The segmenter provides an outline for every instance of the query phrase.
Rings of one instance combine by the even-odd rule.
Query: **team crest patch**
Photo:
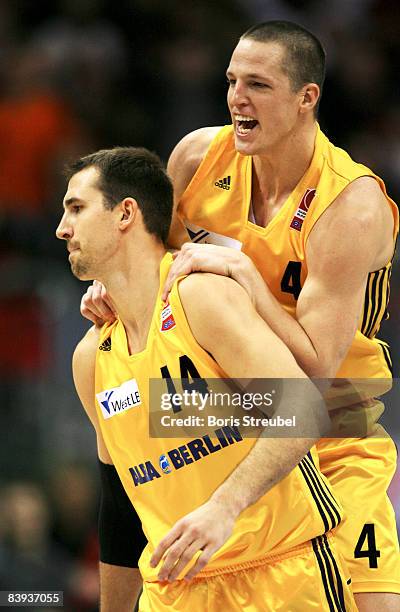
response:
[[[310,205],[316,193],[316,189],[307,189],[302,198],[295,214],[290,224],[290,228],[300,231],[304,220],[308,211]]]
[[[172,313],[172,309],[168,301],[167,302],[163,309],[161,313],[161,326],[160,331],[163,332],[167,331],[176,327],[176,324]]]

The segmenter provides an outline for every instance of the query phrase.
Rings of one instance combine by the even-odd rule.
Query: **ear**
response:
[[[134,224],[137,217],[138,207],[137,201],[133,198],[128,197],[123,200],[120,204],[119,217],[119,226],[122,231],[126,230],[130,228]]]
[[[318,85],[314,83],[309,83],[304,85],[300,92],[300,112],[304,113],[312,111],[315,107],[320,97],[320,89]]]

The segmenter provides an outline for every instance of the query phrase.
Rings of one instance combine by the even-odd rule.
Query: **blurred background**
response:
[[[330,138],[384,178],[390,195],[400,202],[400,97],[398,75],[400,55],[400,16],[397,0],[337,0],[328,3],[311,0],[150,0],[40,0],[0,0],[0,413],[2,420],[0,452],[0,589],[62,589],[65,593],[65,609],[77,612],[98,610],[96,521],[98,492],[95,439],[72,386],[70,365],[73,348],[90,325],[79,316],[79,303],[86,286],[72,277],[64,248],[53,236],[60,214],[65,184],[60,171],[67,159],[112,145],[139,145],[155,150],[166,160],[175,143],[189,131],[203,126],[227,123],[225,70],[239,35],[254,23],[269,19],[290,19],[312,30],[322,41],[328,53],[327,78],[320,110],[320,123]],[[399,357],[399,324],[400,278],[398,265],[393,274],[390,317],[380,335],[392,344],[395,367]],[[393,502],[400,513],[400,477],[398,473],[391,487]],[[394,418],[392,436],[400,439],[400,417]]]

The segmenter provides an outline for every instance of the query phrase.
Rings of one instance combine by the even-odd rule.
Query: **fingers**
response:
[[[183,276],[199,270],[200,269],[197,261],[196,254],[201,253],[204,248],[208,249],[211,245],[195,244],[188,242],[182,245],[181,250],[173,253],[173,262],[165,283],[162,294],[162,300],[166,301],[174,283],[180,276]]]
[[[173,254],[173,262],[163,289],[162,298],[165,302],[176,279],[180,276],[200,271],[223,275],[235,278],[243,254],[236,249],[217,245],[192,243],[188,242],[183,244],[180,251]]]
[[[191,538],[188,536],[178,541],[169,549],[158,575],[158,579],[162,581],[166,580],[171,581],[176,580],[179,575],[184,568],[190,561],[198,550],[201,550],[202,544],[200,540],[191,543]]]
[[[102,301],[101,302],[102,305],[107,307],[108,312],[111,312],[112,314],[113,319],[115,319],[116,315],[114,307],[110,297],[107,292],[105,287],[100,282],[96,281],[94,281],[96,287],[97,286],[100,290],[100,297]]]
[[[165,537],[160,541],[153,554],[150,561],[150,566],[154,568],[158,565],[165,552],[182,534],[182,529],[178,521],[175,525]]]
[[[208,544],[204,549],[202,554],[199,557],[194,565],[190,570],[184,577],[185,580],[188,581],[198,574],[206,566],[210,559],[212,555],[218,547],[212,544]]]
[[[184,253],[180,252],[175,258],[173,263],[170,269],[163,289],[162,296],[162,300],[166,301],[174,283],[178,277],[188,274],[194,270],[191,259],[190,255],[185,255]]]
[[[80,310],[82,315],[83,316],[91,321],[96,325],[99,326],[103,325],[105,321],[113,321],[116,317],[109,297],[104,286],[97,281],[94,281],[83,296],[81,302],[81,306]]]
[[[90,286],[86,292],[82,297],[80,307],[80,311],[82,316],[92,322],[97,326],[101,326],[103,323],[102,319],[97,316],[93,311],[90,306],[92,303],[92,298],[93,286]]]

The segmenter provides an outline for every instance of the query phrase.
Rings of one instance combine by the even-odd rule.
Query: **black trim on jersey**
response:
[[[386,296],[386,300],[385,309],[382,317],[382,321],[388,319],[389,317],[388,307],[390,298],[390,285],[392,273],[393,268],[391,263],[391,265],[388,270],[387,287]]]
[[[371,301],[370,294],[370,284],[371,279],[374,275],[374,273],[369,273],[366,286],[364,300],[363,318],[361,327],[360,331],[365,335],[366,327],[367,329],[368,313],[368,307]]]
[[[369,273],[365,291],[364,302],[363,317],[360,332],[368,338],[373,338],[381,321],[387,318],[387,309],[390,292],[390,282],[392,266],[390,262],[388,265],[378,270]]]
[[[312,545],[314,553],[318,563],[328,605],[331,612],[346,612],[342,580],[335,560],[330,549],[327,537],[323,535],[323,539],[319,537],[312,540]],[[333,574],[334,570],[337,582],[335,585],[335,580]],[[329,560],[331,559],[333,563]]]
[[[317,470],[313,462],[310,463],[310,458],[306,456],[299,464],[299,467],[306,482],[310,490],[312,496],[316,504],[324,525],[325,531],[329,531],[338,525],[341,520],[340,514],[335,504],[334,498],[329,496],[326,489],[322,485],[321,480]]]
[[[376,306],[374,314],[371,318],[371,322],[367,331],[366,334],[369,338],[373,335],[373,331],[376,325],[378,318],[383,306],[383,311],[381,316],[383,317],[386,308],[386,304],[383,303],[384,293],[383,285],[386,280],[386,290],[387,288],[387,269],[378,280],[375,284],[375,297],[377,294]],[[378,283],[378,289],[376,294],[376,286]]]
[[[376,339],[379,344],[381,348],[387,365],[391,373],[392,375],[393,373],[393,367],[392,362],[389,345],[380,340]]]

